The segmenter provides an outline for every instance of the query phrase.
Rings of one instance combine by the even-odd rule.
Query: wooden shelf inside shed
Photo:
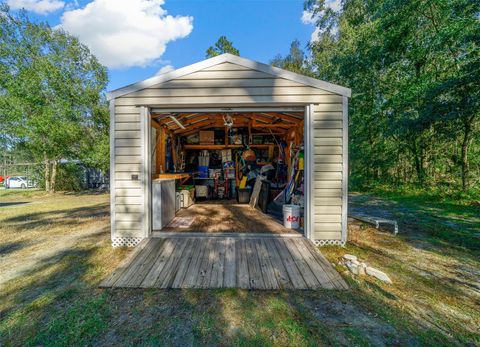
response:
[[[183,146],[185,149],[198,150],[212,150],[233,149],[242,148],[245,146],[243,145],[215,145],[199,144],[197,145],[187,144]],[[274,146],[274,144],[253,144],[248,146],[251,148],[266,149],[270,148]]]

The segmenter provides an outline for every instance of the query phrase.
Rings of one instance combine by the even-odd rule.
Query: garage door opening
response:
[[[150,157],[151,185],[151,228],[153,232],[254,233],[273,233],[277,234],[304,233],[305,159],[304,143],[305,107],[290,107],[281,109],[270,108],[256,109],[227,109],[173,110],[151,109]]]

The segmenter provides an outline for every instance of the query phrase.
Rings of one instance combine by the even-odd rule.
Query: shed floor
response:
[[[183,234],[144,240],[114,272],[102,283],[100,287],[159,288],[233,288],[256,289],[318,289],[322,288],[339,289],[348,289],[347,284],[310,241],[298,235],[266,235],[232,234],[228,236],[202,235],[194,236]]]
[[[285,228],[280,222],[256,209],[252,209],[248,204],[216,203],[205,203],[191,205],[188,209],[183,209],[178,212],[173,222],[161,230],[167,232],[195,232],[216,233],[221,232],[256,233],[273,233],[277,234],[290,233],[296,233],[295,230]]]

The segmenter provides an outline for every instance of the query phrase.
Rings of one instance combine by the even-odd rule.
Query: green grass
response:
[[[453,192],[447,189],[434,189],[406,186],[394,188],[380,185],[374,190],[368,193],[396,203],[398,207],[393,209],[394,214],[398,220],[407,225],[412,223],[416,228],[419,223],[422,230],[433,244],[439,245],[446,243],[451,246],[464,248],[468,251],[480,252],[480,191],[474,190],[467,192]]]
[[[1,199],[6,198],[30,197],[46,195],[45,191],[38,189],[34,188],[24,189],[6,189],[2,187],[0,187],[0,197]]]
[[[0,191],[0,250],[2,257],[0,271],[7,280],[0,284],[0,346],[134,345],[146,346],[167,345],[310,346],[350,345],[355,346],[386,345],[479,345],[478,274],[480,270],[478,251],[471,247],[451,246],[448,238],[442,235],[450,230],[437,216],[438,210],[427,212],[430,205],[419,197],[412,200],[401,195],[390,198],[408,209],[417,206],[415,223],[410,223],[408,231],[396,237],[367,227],[351,230],[348,247],[325,247],[322,251],[352,287],[349,291],[304,291],[182,290],[99,289],[98,284],[114,269],[130,250],[110,247],[108,195],[87,193],[46,195],[38,191]],[[395,284],[388,285],[367,277],[352,277],[338,261],[346,253],[351,253],[389,274]],[[471,217],[459,207],[455,212],[467,221]]]
[[[471,216],[479,211],[480,207],[480,190],[476,189],[472,189],[466,192],[439,187],[399,186],[395,187],[384,185],[378,185],[370,192],[376,195],[397,201],[412,204],[432,204],[441,208],[443,213],[459,214],[463,216]]]

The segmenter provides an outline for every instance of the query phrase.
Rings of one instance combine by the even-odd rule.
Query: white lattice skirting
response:
[[[121,237],[117,238],[113,238],[112,241],[112,246],[115,247],[134,247],[138,245],[142,240],[144,238],[138,237]]]
[[[315,240],[313,241],[316,246],[323,246],[332,245],[341,246],[345,246],[345,241],[339,240]]]

